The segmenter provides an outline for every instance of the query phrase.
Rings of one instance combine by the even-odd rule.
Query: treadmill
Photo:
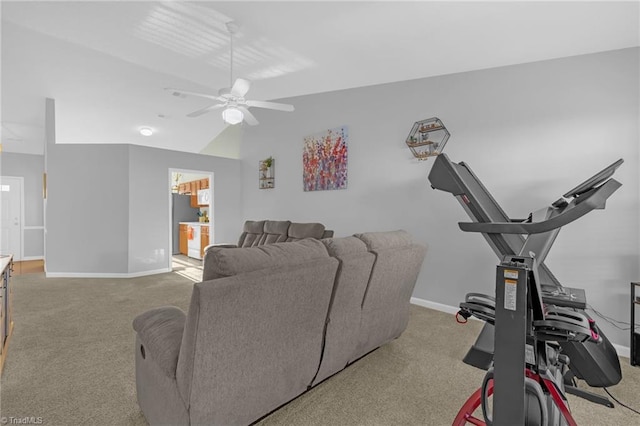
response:
[[[622,185],[611,177],[617,168],[624,162],[620,159],[569,191],[549,206],[532,213],[526,219],[511,219],[503,210],[466,163],[454,163],[442,152],[436,159],[428,177],[432,188],[451,193],[458,200],[473,222],[460,222],[459,227],[466,232],[480,232],[501,261],[507,256],[520,256],[535,257],[543,302],[547,305],[553,305],[575,309],[583,313],[595,327],[595,321],[586,314],[586,297],[583,289],[563,287],[544,263],[546,257],[561,227],[596,209],[604,209],[607,198]],[[585,380],[592,387],[605,387],[617,384],[622,378],[618,356],[612,344],[597,327],[601,338],[599,342],[558,342],[570,359],[570,376],[565,378],[568,392],[606,406],[614,407],[608,399],[571,386],[573,382],[572,376]],[[463,360],[467,364],[486,370],[492,362],[494,353],[494,326],[486,322],[480,334]]]

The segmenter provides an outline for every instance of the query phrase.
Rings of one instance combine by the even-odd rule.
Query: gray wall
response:
[[[1,156],[1,165],[2,175],[9,176],[24,177],[24,206],[25,210],[24,215],[25,222],[23,223],[24,231],[24,245],[23,249],[25,258],[42,258],[44,253],[43,238],[44,229],[43,212],[42,184],[44,168],[44,156],[40,155],[3,152]]]
[[[210,242],[236,242],[242,230],[242,223],[240,215],[241,189],[240,161],[231,159],[135,146],[130,146],[129,153],[130,166],[129,171],[129,273],[135,273],[166,268],[168,264],[170,227],[169,191],[170,185],[169,168],[210,172],[214,173],[213,188],[213,215],[211,219],[215,241]]]
[[[46,261],[48,275],[117,275],[142,274],[167,268],[169,263],[169,167],[214,172],[214,234],[221,241],[236,241],[241,230],[240,211],[240,161],[209,156],[128,145],[60,144],[49,144],[47,152],[48,179]]]
[[[47,273],[71,274],[124,273],[128,272],[129,204],[129,147],[125,145],[71,145],[49,144],[47,151],[48,189],[47,204],[46,263]]]
[[[241,154],[243,161],[243,219],[271,218],[322,222],[340,237],[358,232],[404,228],[430,248],[413,296],[455,307],[469,291],[493,293],[496,257],[480,235],[460,232],[456,222],[469,220],[453,196],[431,189],[426,178],[434,161],[417,162],[404,142],[414,122],[437,115],[453,134],[444,151],[455,161],[467,162],[511,217],[525,217],[530,212],[549,205],[569,189],[620,157],[626,160],[615,176],[624,185],[607,203],[607,211],[596,211],[563,229],[545,262],[565,286],[586,288],[589,303],[604,314],[628,322],[629,281],[640,278],[639,180],[638,121],[639,111],[639,48],[588,55],[286,99],[297,107],[294,113],[255,110],[261,125],[247,128]],[[342,125],[349,126],[349,167],[348,190],[303,193],[301,155],[304,136]],[[275,189],[258,190],[258,161],[271,155],[275,158]],[[616,344],[629,345],[627,332],[614,329],[602,320],[598,321]]]

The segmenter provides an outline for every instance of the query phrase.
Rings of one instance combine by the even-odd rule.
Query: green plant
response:
[[[271,156],[264,160],[264,164],[267,168],[271,168],[273,163],[273,156],[272,158]]]

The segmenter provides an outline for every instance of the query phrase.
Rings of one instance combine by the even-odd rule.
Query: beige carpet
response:
[[[1,416],[16,419],[28,417],[42,418],[43,425],[142,425],[147,424],[136,403],[135,393],[132,319],[139,313],[156,306],[171,304],[187,309],[193,281],[177,272],[133,279],[45,279],[42,273],[13,277],[15,327],[1,383]],[[483,372],[462,363],[462,358],[480,330],[481,323],[471,321],[467,326],[457,325],[451,315],[413,306],[408,330],[396,341],[379,349],[262,420],[262,425],[450,425],[458,409],[482,380]],[[640,424],[640,417],[621,407],[611,409],[569,396],[573,414],[580,425],[623,425]],[[624,380],[610,391],[624,402],[640,409],[640,368],[630,367],[627,359],[622,359]]]

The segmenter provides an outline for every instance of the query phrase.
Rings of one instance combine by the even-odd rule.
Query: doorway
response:
[[[23,191],[24,183],[24,177],[16,177],[0,176],[0,208],[1,212],[0,225],[0,255],[6,255],[13,254],[15,262],[23,259],[23,245],[24,195]]]
[[[168,190],[169,204],[169,262],[169,270],[174,271],[195,281],[201,281],[203,250],[205,246],[213,243],[215,230],[214,198],[215,194],[214,174],[209,171],[204,171],[170,168],[168,172],[169,180]]]

